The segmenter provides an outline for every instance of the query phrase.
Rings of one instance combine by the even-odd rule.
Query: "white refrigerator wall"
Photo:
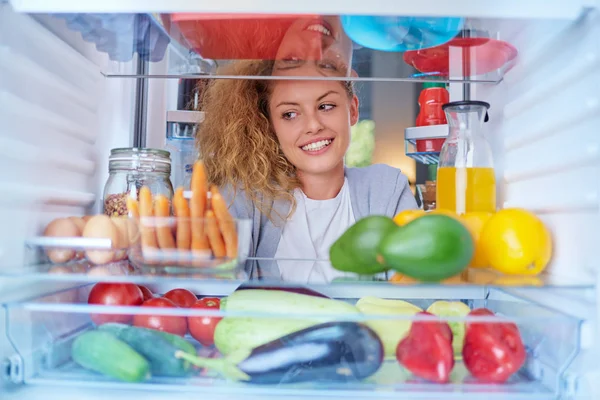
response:
[[[39,234],[50,220],[62,216],[81,215],[100,211],[102,189],[108,175],[108,155],[111,148],[131,146],[131,124],[133,112],[135,80],[111,80],[104,77],[101,71],[118,66],[83,40],[80,34],[72,32],[56,19],[40,17],[41,23],[29,15],[14,13],[6,3],[0,5],[0,269],[25,265],[27,257],[24,242],[26,238]],[[52,290],[52,285],[10,280],[0,280],[0,301],[26,297],[44,290]],[[5,336],[5,318],[0,308],[0,360],[13,353]],[[119,65],[128,72],[133,65]]]
[[[486,127],[487,138],[493,146],[497,172],[500,205],[504,207],[523,207],[536,212],[551,228],[555,244],[553,260],[549,269],[556,284],[567,283],[569,278],[591,282],[596,280],[598,269],[597,249],[600,232],[599,168],[600,162],[600,14],[595,10],[581,20],[569,22],[557,21],[529,21],[526,25],[499,21],[500,30],[511,33],[505,38],[519,49],[520,58],[516,66],[499,85],[473,85],[472,98],[491,102],[490,120]]]

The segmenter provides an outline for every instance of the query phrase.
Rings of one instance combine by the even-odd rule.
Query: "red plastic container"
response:
[[[471,75],[478,75],[487,73],[502,68],[507,71],[513,66],[518,53],[515,47],[504,41],[486,38],[462,38],[458,37],[442,45],[425,49],[410,51],[406,51],[403,56],[404,61],[422,73],[435,74],[446,77],[449,73],[449,64],[455,60],[451,60],[449,46],[460,47],[465,51],[469,51],[471,60]]]
[[[177,37],[179,41],[205,58],[219,60],[252,59],[274,60],[281,42],[291,25],[298,19],[299,15],[240,14],[200,14],[185,13],[181,14],[173,14],[163,19],[164,24],[168,26],[172,37]],[[303,15],[302,18],[318,18],[318,16]]]

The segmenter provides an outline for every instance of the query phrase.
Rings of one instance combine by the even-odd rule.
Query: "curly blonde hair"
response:
[[[256,207],[274,223],[275,217],[288,219],[294,212],[297,205],[293,195],[293,189],[301,187],[295,168],[283,154],[270,120],[269,111],[269,101],[271,86],[268,80],[254,79],[212,79],[204,89],[200,109],[205,112],[205,118],[198,130],[197,141],[200,157],[204,162],[209,183],[219,187],[231,186],[235,192],[241,189]],[[264,76],[272,75],[274,62],[263,60],[234,61],[220,70],[219,75]],[[291,206],[288,216],[273,215],[272,204],[275,199],[287,200]],[[350,96],[354,94],[352,82],[342,82]]]

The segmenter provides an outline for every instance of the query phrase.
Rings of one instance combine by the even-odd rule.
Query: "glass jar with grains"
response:
[[[171,169],[170,153],[164,150],[144,148],[117,148],[111,150],[109,161],[109,177],[104,188],[104,204],[103,213],[110,216],[123,216],[128,215],[127,204],[127,195],[137,200],[139,191],[142,186],[148,186],[153,196],[161,194],[166,196],[170,201],[173,196],[173,187],[170,179]]]

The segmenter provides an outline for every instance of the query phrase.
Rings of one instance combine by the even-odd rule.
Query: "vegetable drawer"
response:
[[[348,286],[349,296],[329,297],[312,289],[242,286],[210,291],[210,284],[193,290],[198,299],[213,298],[204,301],[204,307],[166,307],[155,300],[155,307],[140,306],[138,301],[129,301],[128,306],[89,304],[88,299],[114,298],[114,285],[140,286],[130,282],[104,285],[87,283],[22,302],[4,304],[7,317],[7,336],[15,351],[10,368],[14,384],[37,385],[57,385],[150,391],[202,392],[238,395],[397,398],[474,398],[555,399],[561,394],[564,375],[579,351],[580,320],[514,296],[500,289],[467,290],[459,287],[440,290],[445,296],[425,299],[402,287],[394,288],[394,296],[377,297],[375,285],[371,293],[359,293]],[[147,285],[154,297],[184,304],[185,296],[164,293],[162,286]],[[344,283],[335,288],[337,295],[344,292]]]

